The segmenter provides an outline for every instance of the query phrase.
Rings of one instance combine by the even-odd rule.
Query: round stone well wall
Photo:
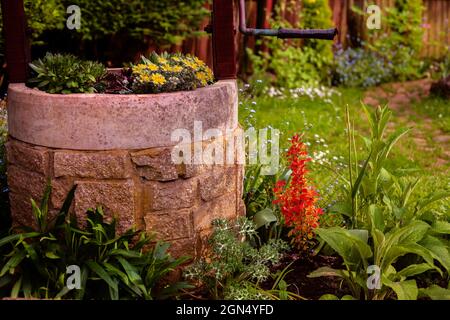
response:
[[[177,129],[184,129],[192,135],[191,144],[205,148],[212,142],[194,134],[194,122],[201,123],[203,132],[209,129],[217,129],[224,133],[239,130],[237,115],[237,90],[235,81],[220,81],[214,85],[193,91],[154,95],[127,95],[87,94],[55,95],[28,88],[23,84],[10,84],[8,96],[8,116],[9,138],[7,143],[8,179],[12,216],[14,225],[34,225],[30,199],[40,200],[48,180],[52,182],[51,211],[57,213],[73,184],[77,185],[72,211],[81,221],[90,207],[103,206],[107,218],[116,216],[120,233],[131,227],[156,233],[158,239],[172,242],[171,251],[175,256],[185,255],[198,256],[202,253],[202,240],[210,232],[212,220],[219,217],[234,218],[245,212],[242,200],[243,164],[194,164],[190,163],[174,164],[172,160],[172,149],[179,143],[171,139],[172,132]],[[230,152],[224,142],[222,154],[236,154],[236,145]]]

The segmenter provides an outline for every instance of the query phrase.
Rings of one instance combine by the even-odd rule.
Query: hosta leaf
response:
[[[359,236],[353,235],[346,230],[342,228],[337,227],[327,228],[328,229],[320,228],[316,230],[317,234],[331,247],[342,257],[347,265],[356,265],[368,258],[372,256],[372,252],[370,247]]]
[[[372,227],[382,232],[384,231],[385,225],[384,220],[384,216],[381,208],[373,204],[369,206],[369,212],[372,224]]]
[[[417,300],[418,294],[418,290],[417,285],[415,280],[409,280],[397,282],[394,282],[390,281],[383,277],[383,283],[387,286],[393,289],[393,290],[396,294],[398,300]]]
[[[276,222],[277,222],[277,218],[272,209],[268,208],[266,208],[256,213],[253,218],[253,222],[255,223],[255,228],[258,229],[264,226],[266,227],[270,225],[271,223]]]
[[[427,248],[431,253],[432,257],[441,263],[447,271],[448,272],[450,272],[450,254],[449,249],[447,245],[437,238],[432,236],[426,236],[420,243],[423,247]]]
[[[443,234],[450,234],[450,223],[446,221],[441,221],[437,220],[439,221],[435,221],[432,226],[432,231],[436,233]]]
[[[427,296],[433,300],[450,300],[450,290],[445,288],[440,287],[437,285],[431,285],[430,287],[423,289],[419,289],[419,292],[421,296]]]
[[[426,263],[421,263],[423,264],[413,264],[406,267],[397,273],[398,276],[405,277],[405,278],[417,275],[432,269],[435,269],[435,267],[430,265]]]
[[[415,254],[424,259],[429,265],[433,265],[433,257],[431,251],[426,248],[418,244],[408,244],[403,246],[397,245],[398,246],[393,246],[387,250],[386,254],[383,256],[382,261],[381,269],[383,269],[390,265],[394,263],[398,258],[407,254]]]
[[[339,201],[330,207],[329,212],[338,213],[345,216],[350,217],[352,216],[352,210],[351,203],[350,203],[347,201]]]

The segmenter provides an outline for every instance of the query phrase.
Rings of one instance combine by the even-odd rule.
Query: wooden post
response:
[[[237,58],[235,36],[236,32],[235,17],[235,1],[231,0],[213,0],[212,32],[213,54],[214,73],[217,80],[234,79],[237,77]]]
[[[19,83],[26,82],[28,75],[28,65],[31,56],[29,42],[26,33],[26,19],[24,9],[23,0],[1,0],[3,23],[3,29],[5,41],[5,55],[9,80],[10,83]]]

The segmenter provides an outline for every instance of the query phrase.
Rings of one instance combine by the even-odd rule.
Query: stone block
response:
[[[230,193],[236,192],[236,167],[215,166],[213,170],[211,170],[206,173],[199,179],[200,183],[200,194],[203,201],[209,201],[220,196],[225,194]]]
[[[7,159],[9,164],[17,165],[25,169],[35,172],[44,174],[48,174],[49,164],[49,149],[47,149],[30,145],[10,138],[6,144],[7,154]]]
[[[178,177],[178,172],[177,167],[172,161],[171,152],[171,148],[158,148],[154,149],[150,149],[137,152],[131,153],[131,157],[132,161],[135,166],[138,173],[141,177],[147,180],[166,181],[176,180]]]
[[[132,181],[116,182],[74,182],[78,184],[75,194],[75,213],[80,221],[85,220],[87,210],[98,206],[102,206],[106,217],[110,220],[113,216],[117,219],[118,233],[123,233],[128,229],[136,225],[135,216],[136,205],[134,185]]]
[[[15,193],[21,194],[29,198],[33,198],[38,204],[41,200],[45,190],[47,182],[45,177],[37,173],[26,170],[14,165],[10,165],[8,168],[8,185],[11,191]]]
[[[186,180],[178,180],[170,182],[154,182],[145,185],[144,189],[148,196],[146,196],[147,202],[144,206],[144,212],[158,211],[165,210],[188,208],[191,208],[195,203],[197,192],[197,185],[198,183],[196,179],[190,179]]]
[[[146,214],[144,217],[146,227],[146,231],[156,233],[158,240],[172,240],[191,237],[193,232],[191,211],[188,208],[183,210],[160,212],[154,212]]]
[[[62,151],[57,151],[54,155],[54,173],[55,177],[61,177],[66,176],[83,178],[114,179],[127,178],[129,175],[126,170],[126,166],[128,160],[126,151],[102,152],[84,152]]]
[[[194,229],[195,232],[212,228],[211,223],[214,219],[220,218],[232,219],[237,217],[236,210],[236,193],[231,193],[215,199],[209,202],[202,203],[198,208],[194,209],[193,213]]]

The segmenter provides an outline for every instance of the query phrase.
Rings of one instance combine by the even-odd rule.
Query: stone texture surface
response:
[[[36,202],[40,201],[43,195],[46,185],[46,179],[44,176],[34,172],[26,170],[18,166],[10,165],[8,168],[8,185],[11,192],[23,195],[27,197],[28,199],[33,198]]]
[[[54,155],[54,176],[57,177],[69,176],[73,177],[107,179],[122,178],[126,178],[130,175],[126,170],[128,156],[126,151],[104,152],[83,152],[57,151]]]
[[[144,211],[155,211],[173,209],[191,208],[194,204],[197,196],[197,189],[198,181],[194,178],[184,180],[179,180],[171,182],[155,182],[146,184],[145,190],[149,195],[148,202],[144,207]]]
[[[114,216],[117,220],[119,233],[123,232],[135,225],[135,207],[136,203],[134,193],[134,186],[132,181],[126,181],[122,182],[76,182],[78,186],[75,195],[75,213],[81,222],[84,218],[87,210],[98,206],[102,206],[106,216],[111,219]]]
[[[211,223],[214,219],[221,218],[231,219],[237,217],[237,200],[236,193],[231,193],[215,199],[213,201],[207,202],[202,203],[199,207],[194,210],[193,215],[194,227],[194,231],[206,230],[211,228]]]
[[[169,181],[178,179],[178,170],[176,165],[172,161],[171,148],[157,148],[155,149],[148,149],[143,151],[131,153],[131,157],[132,161],[135,166],[138,173],[141,178],[148,180],[165,181]]]
[[[6,144],[7,154],[7,159],[8,163],[18,165],[22,167],[31,171],[44,174],[48,174],[49,164],[49,156],[48,149],[34,146],[25,143],[21,143],[14,140],[10,139]]]
[[[10,84],[8,94],[8,124],[10,136],[31,144],[54,148],[84,150],[146,149],[150,148],[172,146],[176,144],[171,138],[172,132],[177,129],[187,129],[194,138],[194,121],[201,121],[203,130],[214,128],[222,130],[237,128],[237,88],[236,81],[220,81],[213,85],[192,91],[152,95],[76,94],[66,95],[50,94],[34,89],[27,88],[24,84]],[[200,142],[203,137],[198,137]]]
[[[237,172],[235,166],[226,167],[222,166],[215,166],[212,170],[206,173],[200,177],[200,193],[201,199],[205,201],[209,201],[222,195],[232,192],[236,189],[236,178]]]
[[[158,212],[154,212],[146,214],[144,218],[145,219],[146,231],[152,232],[156,233],[158,240],[173,240],[192,237],[193,233],[192,214],[190,209],[184,209],[182,210],[174,211]]]

